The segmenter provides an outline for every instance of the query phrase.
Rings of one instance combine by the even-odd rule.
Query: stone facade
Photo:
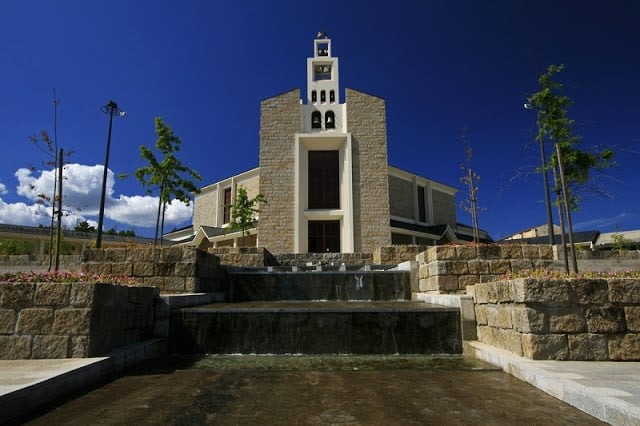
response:
[[[194,229],[198,229],[202,226],[214,226],[217,222],[217,215],[218,209],[213,206],[218,206],[218,196],[217,185],[212,185],[214,188],[203,188],[200,194],[195,197],[192,222]]]
[[[151,287],[131,287],[107,284],[73,283],[46,283],[2,282],[0,286],[0,359],[42,359],[98,356],[118,347],[152,337],[154,325],[154,304],[159,290]]]
[[[454,197],[446,193],[434,189],[432,192],[434,211],[434,223],[439,224],[448,224],[452,226],[456,226],[456,206]]]
[[[268,202],[261,207],[259,227],[259,245],[267,248],[271,251],[285,253],[294,251],[294,234],[293,211],[295,203],[295,153],[294,148],[295,134],[301,130],[300,105],[300,89],[296,89],[265,100],[261,104],[260,133],[260,192]]]
[[[346,88],[346,102],[349,116],[348,125],[348,131],[352,133],[353,168],[352,175],[353,182],[354,216],[354,229],[355,251],[372,253],[377,247],[391,244],[390,223],[386,120],[385,100],[351,89]]]
[[[83,255],[82,270],[90,274],[111,275],[121,275],[135,278],[141,285],[156,287],[163,293],[175,294],[211,291],[216,291],[221,287],[222,274],[217,257],[192,247],[167,247],[165,248],[114,249],[86,249]]]
[[[247,192],[249,199],[254,198],[259,192],[259,185],[260,179],[258,169],[253,169],[249,171],[229,178],[203,188],[199,194],[195,197],[192,223],[195,230],[202,226],[219,227],[221,228],[227,225],[224,220],[224,210],[226,204],[232,204],[236,196],[236,192],[239,187],[244,188]],[[228,203],[225,203],[224,194],[226,189],[231,189],[231,197]]]
[[[640,361],[640,279],[567,279],[557,280],[517,279],[477,284],[469,289],[474,298],[479,340],[531,359]]]
[[[478,283],[492,281],[506,274],[549,267],[553,264],[553,251],[551,247],[546,245],[508,245],[448,245],[431,247],[416,257],[419,269],[418,278],[418,292],[464,294],[467,287]]]
[[[415,194],[413,182],[405,180],[395,176],[389,175],[390,213],[393,216],[398,216],[406,218],[414,218],[414,194]]]

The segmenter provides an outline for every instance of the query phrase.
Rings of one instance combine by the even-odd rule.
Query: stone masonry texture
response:
[[[259,245],[275,253],[294,253],[294,227],[295,183],[295,134],[301,130],[300,105],[300,92],[298,88],[282,94],[262,101],[261,106],[260,131],[260,192],[268,202],[261,206],[259,226]]]
[[[220,261],[218,257],[193,247],[179,247],[172,246],[161,248],[150,248],[86,249],[83,253],[82,270],[89,274],[111,274],[128,276],[136,279],[141,285],[156,287],[163,293],[187,293],[211,291],[216,291],[220,288],[223,274],[220,268]]]
[[[386,124],[386,110],[384,100],[352,89],[346,88],[346,101],[348,116],[348,130],[352,135],[353,182],[355,251],[372,253],[376,247],[389,245],[391,241],[390,228],[388,168]]]
[[[419,269],[419,292],[465,294],[468,286],[483,282],[493,281],[507,274],[548,267],[553,263],[553,252],[549,246],[539,245],[453,245],[433,246],[420,253],[416,257]]]
[[[520,279],[479,283],[468,289],[474,297],[479,340],[531,359],[640,361],[640,334],[638,330],[637,317],[640,306],[640,279],[544,279],[522,278]]]
[[[0,282],[0,359],[30,359],[84,357],[98,356],[118,347],[153,337],[155,300],[159,293],[158,288],[146,287],[135,287],[107,284],[93,284],[84,282],[68,283],[36,283]]]
[[[216,216],[218,200],[218,192],[214,189],[206,189],[195,197],[193,211],[193,221],[192,219],[193,228],[196,232],[201,226],[216,226]]]

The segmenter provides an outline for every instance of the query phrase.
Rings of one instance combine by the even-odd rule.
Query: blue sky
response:
[[[546,222],[541,177],[532,173],[539,162],[538,146],[534,143],[535,114],[522,108],[526,97],[537,90],[537,77],[551,64],[566,64],[560,78],[575,104],[570,110],[583,146],[613,146],[618,165],[597,178],[610,197],[589,196],[574,217],[576,230],[640,229],[639,173],[640,157],[640,25],[640,3],[633,1],[416,1],[379,2],[361,1],[328,2],[278,1],[61,1],[5,0],[0,7],[0,49],[2,53],[0,119],[0,222],[33,225],[47,221],[35,214],[28,188],[46,182],[49,176],[19,170],[31,164],[39,167],[46,158],[27,138],[43,129],[53,134],[53,88],[58,95],[58,144],[66,150],[74,150],[67,180],[69,203],[82,208],[66,219],[68,225],[81,218],[96,222],[108,121],[99,108],[112,98],[127,112],[126,118],[114,120],[109,168],[115,175],[130,174],[126,179],[114,179],[107,205],[106,228],[133,229],[140,235],[151,235],[156,203],[131,175],[142,164],[137,147],[154,145],[154,117],[162,116],[184,142],[178,158],[201,174],[203,186],[258,165],[259,101],[299,86],[305,94],[306,57],[313,55],[313,38],[318,31],[329,32],[334,55],[340,58],[340,84],[386,99],[390,164],[462,189],[459,179],[464,150],[460,135],[463,128],[474,151],[472,166],[479,175],[480,223],[495,239]],[[190,224],[190,208],[175,206],[170,210],[166,229]],[[470,224],[469,215],[459,210],[458,220]]]

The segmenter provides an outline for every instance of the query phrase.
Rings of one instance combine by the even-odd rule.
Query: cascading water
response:
[[[276,354],[446,354],[461,353],[459,310],[418,302],[410,302],[411,292],[409,271],[336,271],[290,272],[261,270],[257,271],[238,271],[229,274],[227,302],[185,309],[172,313],[170,347],[173,353],[194,353],[227,354],[231,353]]]

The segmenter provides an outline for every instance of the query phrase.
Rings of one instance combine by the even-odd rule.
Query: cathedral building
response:
[[[473,231],[467,226],[458,224],[456,219],[455,188],[392,166],[388,164],[385,102],[381,98],[347,88],[343,98],[340,86],[339,60],[332,53],[332,40],[320,32],[313,42],[313,56],[307,59],[307,84],[304,99],[298,88],[261,101],[259,167],[206,186],[195,196],[192,228],[183,230],[181,234],[201,248],[232,246],[261,246],[274,253],[343,252],[373,252],[376,247],[394,244],[420,244],[431,245],[472,239]],[[260,204],[256,225],[246,235],[226,229],[231,219],[231,207],[238,187],[244,187],[250,199],[261,193],[268,202]],[[179,232],[167,236],[177,240]],[[484,232],[480,237],[489,238]]]

